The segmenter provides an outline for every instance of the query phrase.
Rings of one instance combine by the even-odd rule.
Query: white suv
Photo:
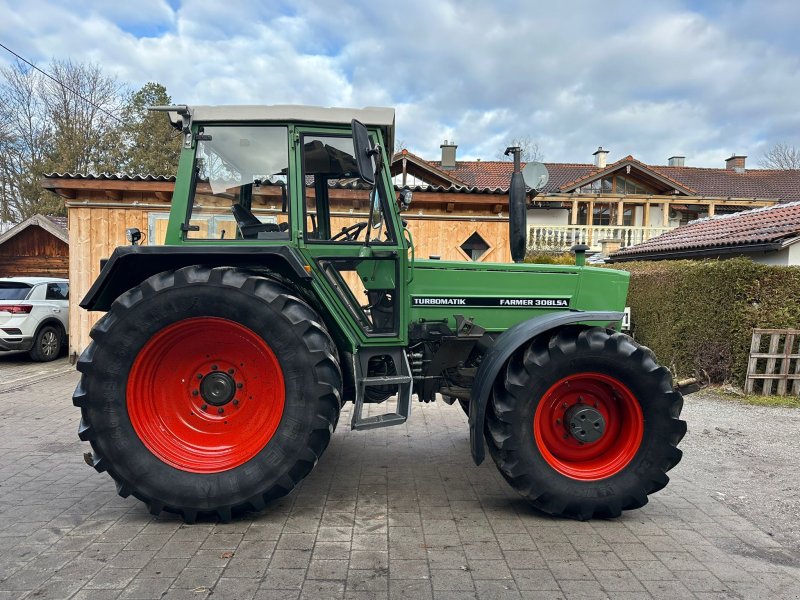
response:
[[[31,358],[36,361],[50,361],[57,358],[66,340],[68,328],[68,307],[69,287],[68,280],[64,279],[37,277],[16,277],[12,278],[0,278],[0,351],[16,350],[29,352]]]

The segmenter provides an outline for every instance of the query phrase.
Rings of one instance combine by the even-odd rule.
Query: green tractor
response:
[[[137,496],[155,514],[170,510],[189,522],[203,516],[228,520],[238,513],[263,510],[269,502],[290,492],[312,469],[328,445],[344,402],[353,402],[351,428],[369,429],[403,424],[409,416],[413,399],[459,404],[468,414],[472,458],[480,465],[487,450],[509,484],[542,512],[574,518],[611,517],[642,505],[668,482],[666,472],[679,462],[686,425],[679,418],[683,397],[651,351],[620,332],[629,279],[628,273],[584,266],[580,250],[574,266],[453,262],[418,257],[400,212],[411,202],[410,194],[394,192],[386,150],[393,148],[394,110],[380,108],[340,109],[293,106],[159,106],[181,132],[183,142],[164,245],[138,245],[139,230],[128,230],[130,245],[116,248],[80,305],[86,310],[105,311],[77,365],[82,375],[72,401],[81,409],[80,439],[92,443],[86,461],[115,480],[120,496]],[[511,184],[511,246],[516,261],[524,250],[524,183],[516,171]]]

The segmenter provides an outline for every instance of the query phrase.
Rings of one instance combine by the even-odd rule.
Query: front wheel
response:
[[[581,519],[618,516],[622,510],[637,508],[646,504],[648,495],[662,489],[669,480],[665,473],[679,462],[682,454],[676,447],[686,431],[686,423],[678,419],[682,406],[682,395],[673,390],[669,371],[656,363],[652,352],[623,335],[600,328],[567,327],[549,336],[541,336],[521,348],[511,357],[495,383],[488,407],[485,434],[490,453],[506,480],[532,504],[547,513]]]

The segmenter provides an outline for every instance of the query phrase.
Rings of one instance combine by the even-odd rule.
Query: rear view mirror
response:
[[[375,185],[375,156],[377,152],[370,139],[367,129],[364,124],[355,119],[351,122],[353,134],[353,142],[355,153],[355,158],[360,178],[370,185]]]

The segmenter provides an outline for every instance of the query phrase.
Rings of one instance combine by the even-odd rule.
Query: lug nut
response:
[[[197,374],[197,379],[202,379],[203,377],[204,376],[200,373]]]
[[[219,415],[224,414],[224,409],[220,407],[217,412],[218,412]]]
[[[234,369],[231,368],[227,370],[228,374],[233,375],[234,373]]]
[[[241,382],[236,384],[237,389],[241,389],[243,386],[243,384]]]
[[[193,390],[192,393],[193,396],[197,396],[199,395],[199,391],[197,390]]]
[[[202,404],[201,407],[202,410],[205,411],[206,411],[208,407],[207,404]]]
[[[236,406],[238,406],[239,402],[238,398],[233,400],[233,405]]]
[[[212,365],[211,369],[215,371],[218,369],[218,365],[214,364],[216,365]]]

